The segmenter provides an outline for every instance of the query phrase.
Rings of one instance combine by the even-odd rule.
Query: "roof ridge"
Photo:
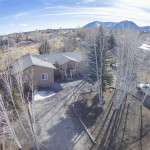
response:
[[[55,65],[54,67],[52,63],[41,59],[42,58],[38,58],[33,56],[31,57],[35,59],[36,60],[38,60],[42,63],[41,64],[43,63],[48,64],[53,66],[52,68],[54,69],[55,67]],[[40,65],[35,64],[35,61],[34,63],[32,59],[31,58],[32,62],[33,66],[34,64],[37,66],[42,66]]]
[[[33,61],[31,57],[34,57],[30,55],[29,54],[31,62],[33,65]]]
[[[70,60],[79,62],[77,59],[70,56],[68,56],[62,55],[64,56],[68,59]]]
[[[31,61],[32,65],[33,63],[32,57],[36,58],[37,59],[41,60],[42,59],[35,57],[38,55],[30,53],[29,54]]]
[[[60,54],[63,56],[67,58],[68,59],[72,58],[70,57],[69,57],[63,54]]]

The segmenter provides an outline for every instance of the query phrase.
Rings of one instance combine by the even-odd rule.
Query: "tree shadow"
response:
[[[38,90],[48,90],[56,92],[56,93],[62,91],[63,89],[63,88],[60,83],[53,83],[46,85],[42,85],[38,87]]]
[[[75,115],[71,108],[72,107],[68,107],[66,112],[65,115],[63,114],[59,120],[59,122],[51,127],[47,131],[47,133],[50,137],[46,140],[45,140],[41,143],[40,144],[40,149],[43,150],[73,150],[75,147],[79,147],[77,148],[78,150],[80,146],[81,149],[86,149],[85,146],[86,148],[85,144],[88,146],[88,143],[84,143],[86,141],[84,136],[84,141],[82,137],[85,135],[85,131],[83,127],[76,116]],[[78,143],[78,146],[77,145]]]
[[[148,109],[150,110],[150,96],[148,95],[145,100],[144,102],[144,106]]]
[[[96,121],[96,120],[101,116],[99,115],[103,113],[103,109],[99,107],[99,103],[98,96],[97,94],[92,100],[92,104],[89,105],[88,103],[88,99],[86,98],[82,99],[78,101],[74,102],[74,107],[82,121],[83,121],[87,128],[89,128],[94,125]]]
[[[55,95],[51,97],[46,99],[43,101],[38,101],[38,104],[43,108],[39,108],[42,110],[44,107],[44,111],[42,111],[39,113],[38,113],[37,117],[38,115],[37,119],[38,117],[37,121],[38,120],[42,118],[49,113],[52,116],[48,118],[50,118],[50,119],[54,117],[57,113],[63,106],[66,103],[77,93],[80,87],[81,85],[82,87],[83,82],[82,82],[78,84],[78,86],[73,87],[72,90],[68,89],[69,88],[65,89],[64,88],[64,92],[58,93]],[[69,99],[68,97],[69,95]]]

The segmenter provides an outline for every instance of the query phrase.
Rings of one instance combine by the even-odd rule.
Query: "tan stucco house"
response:
[[[55,53],[39,55],[31,54],[24,55],[24,56],[14,62],[12,73],[14,75],[18,73],[18,72],[22,72],[22,79],[25,85],[30,83],[32,77],[32,80],[36,86],[48,85],[52,83],[54,83],[55,80],[62,79],[71,79],[77,76],[82,75],[83,75],[86,67],[84,52],[80,52],[69,52]]]
[[[48,62],[42,60],[35,57],[34,56],[33,54],[28,54],[26,55],[25,55],[19,59],[15,61],[13,66],[12,73],[13,75],[22,76],[22,80],[25,85],[29,85],[29,81],[30,83],[31,81],[37,86],[43,85],[47,85],[53,83],[54,83],[54,72],[53,70],[57,68],[52,64]]]
[[[44,61],[46,61],[54,65],[57,68],[54,71],[54,77],[56,81],[59,78],[63,79],[74,78],[76,76],[83,75],[86,67],[85,54],[83,51],[76,51],[74,52],[67,52],[55,53],[39,55],[34,56]]]

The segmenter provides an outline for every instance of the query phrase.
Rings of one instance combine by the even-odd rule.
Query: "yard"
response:
[[[128,95],[124,103],[119,110],[114,110],[113,107],[112,98],[114,93],[114,89],[108,89],[104,94],[104,105],[102,110],[99,106],[98,96],[95,90],[91,91],[91,86],[85,83],[81,80],[77,80],[71,82],[61,83],[63,90],[57,93],[53,96],[42,101],[35,102],[35,107],[36,117],[38,132],[38,138],[40,145],[41,150],[94,150],[98,149],[103,150],[118,150],[123,149],[127,150],[131,149],[136,150],[138,149],[149,150],[150,145],[149,143],[150,137],[150,111],[145,106],[141,106],[139,101],[133,97],[132,99],[132,103],[128,104]],[[81,123],[77,117],[72,109],[72,105],[73,106],[78,115],[85,125],[88,130],[94,141],[92,141]],[[97,144],[92,144],[95,142]]]
[[[99,102],[97,93],[95,92],[88,93],[84,94],[80,94],[80,95],[74,104],[74,107],[80,117],[85,124],[93,138],[96,143],[97,144],[93,144],[90,150],[98,150],[96,149],[105,150],[135,150],[139,149],[148,150],[150,149],[150,145],[148,141],[150,140],[149,135],[150,137],[150,113],[149,109],[143,106],[141,106],[139,101],[134,97],[132,97],[132,103],[128,104],[129,96],[127,96],[127,98],[124,103],[119,110],[114,110],[113,107],[111,98],[113,97],[114,91],[115,90],[109,89],[104,93],[104,105],[102,110],[99,106]]]

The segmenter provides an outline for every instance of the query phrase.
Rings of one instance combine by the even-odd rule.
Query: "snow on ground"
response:
[[[138,48],[140,48],[144,50],[149,50],[150,52],[150,45],[144,44],[143,45]]]
[[[44,91],[38,91],[34,93],[34,101],[43,100],[52,96],[56,94],[55,92],[51,91],[46,91],[42,90]]]

